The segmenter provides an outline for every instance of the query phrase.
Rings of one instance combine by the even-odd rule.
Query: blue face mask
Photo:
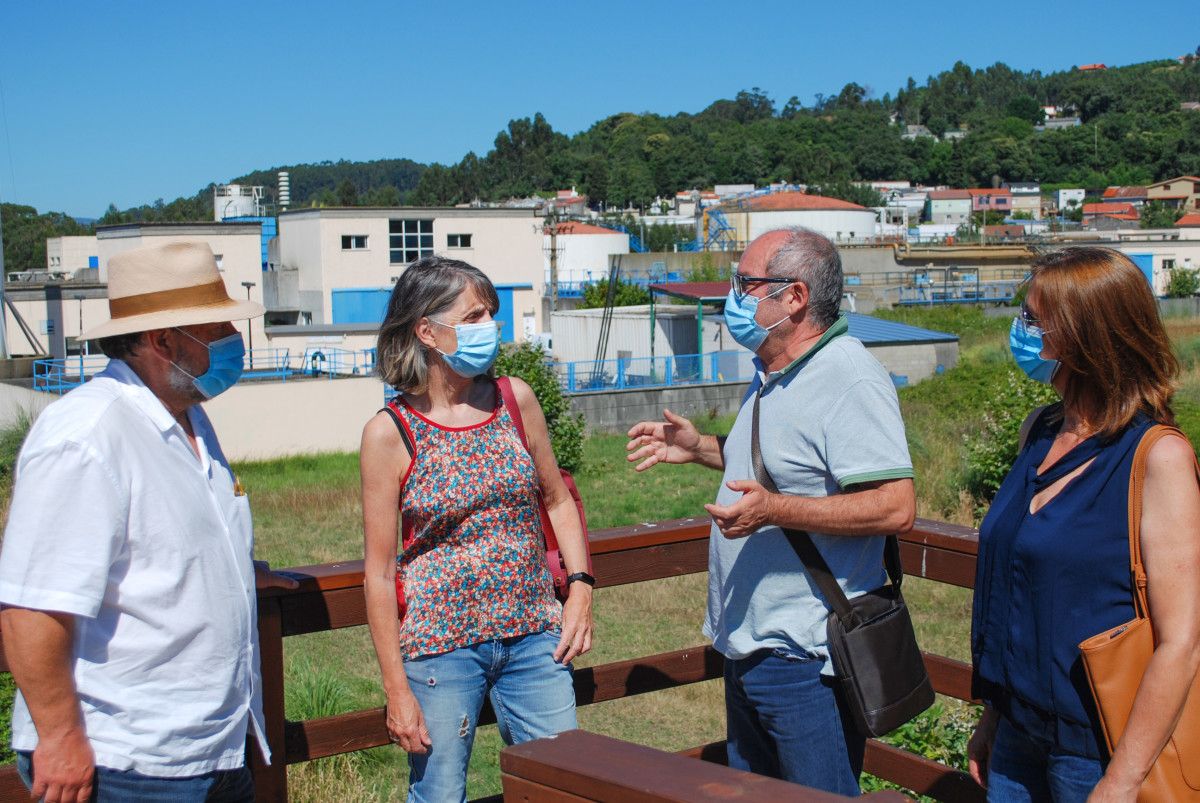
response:
[[[1043,332],[1040,327],[1025,323],[1019,316],[1014,319],[1010,329],[1010,349],[1018,366],[1029,378],[1049,385],[1060,365],[1059,361],[1042,358],[1041,353],[1043,349]]]
[[[450,368],[464,378],[472,378],[486,373],[492,365],[499,351],[499,332],[495,321],[489,321],[473,324],[460,324],[452,326],[430,318],[430,322],[455,330],[457,339],[457,349],[451,354],[439,351]]]
[[[739,298],[736,292],[731,288],[725,303],[724,314],[726,324],[733,338],[738,344],[751,351],[756,351],[766,339],[770,331],[787,319],[786,315],[778,321],[766,328],[756,322],[756,313],[760,301],[759,297],[747,294]],[[785,285],[762,298],[771,298],[787,290],[792,285]]]
[[[176,330],[207,347],[209,354],[209,368],[199,377],[194,376],[186,371],[177,364],[171,364],[186,375],[192,378],[194,387],[206,399],[212,399],[232,387],[241,377],[243,372],[245,349],[241,334],[236,333],[209,343],[205,343],[182,329]]]

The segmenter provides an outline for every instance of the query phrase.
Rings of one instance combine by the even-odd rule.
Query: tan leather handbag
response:
[[[1149,429],[1136,449],[1131,473],[1128,505],[1131,571],[1134,582],[1135,619],[1083,641],[1079,647],[1110,756],[1122,736],[1138,689],[1155,648],[1155,641],[1148,613],[1147,584],[1140,548],[1140,526],[1147,455],[1154,444],[1163,436],[1182,433],[1177,428],[1158,425]],[[1200,674],[1192,680],[1191,690],[1174,731],[1146,778],[1137,796],[1138,803],[1176,803],[1200,801]]]

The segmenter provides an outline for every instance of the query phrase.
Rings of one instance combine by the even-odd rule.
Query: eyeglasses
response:
[[[796,279],[786,278],[749,276],[736,271],[731,277],[731,285],[735,294],[739,299],[745,297],[757,284],[790,284],[795,283]]]
[[[1024,303],[1020,306],[1019,316],[1025,326],[1035,326],[1040,327],[1041,323],[1039,319],[1028,305]]]

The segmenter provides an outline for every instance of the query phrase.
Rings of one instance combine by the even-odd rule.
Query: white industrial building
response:
[[[843,200],[793,191],[785,191],[737,200],[723,206],[722,210],[729,224],[735,229],[737,242],[748,242],[769,231],[788,227],[801,226],[817,231],[835,242],[861,240],[875,237],[877,233],[877,217],[875,211]]]
[[[77,236],[63,236],[46,238],[46,271],[53,273],[64,273],[69,276],[82,269],[98,268],[99,259],[97,245],[97,237],[93,235],[81,235]]]
[[[413,260],[435,254],[461,259],[481,269],[497,287],[501,306],[496,318],[503,322],[502,337],[505,341],[528,339],[541,332],[544,255],[543,219],[531,209],[483,208],[301,208],[280,213],[277,254],[270,259],[268,314],[272,321],[304,325],[347,325],[380,323],[394,281]]]

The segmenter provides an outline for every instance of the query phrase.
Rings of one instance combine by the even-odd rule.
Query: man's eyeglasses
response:
[[[745,296],[758,284],[792,284],[797,280],[789,278],[749,276],[736,271],[731,277],[731,285],[735,294],[739,299]]]

